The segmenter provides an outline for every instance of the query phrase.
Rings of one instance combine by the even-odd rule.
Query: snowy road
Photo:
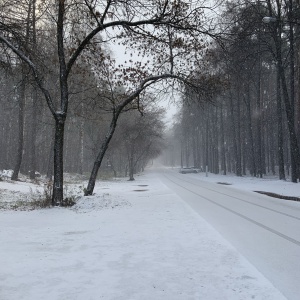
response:
[[[165,171],[158,172],[159,179],[175,192],[218,231],[289,299],[294,300],[300,299],[300,204],[298,203],[276,199],[251,192],[237,190],[233,188],[219,184],[206,182],[200,180],[198,174],[189,174],[185,175],[172,171]]]

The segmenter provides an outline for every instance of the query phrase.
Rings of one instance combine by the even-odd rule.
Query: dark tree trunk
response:
[[[214,162],[213,166],[214,172],[215,174],[219,174],[219,140],[218,123],[219,125],[218,116],[218,107],[215,107],[215,113],[213,110],[213,117],[214,121],[213,126],[213,146],[214,150],[213,154],[214,158]]]
[[[183,141],[180,141],[180,163],[182,169],[183,167]]]
[[[65,118],[60,116],[56,118],[55,122],[55,126],[54,149],[54,173],[53,190],[52,205],[62,205],[63,203],[63,154],[64,136]]]
[[[295,53],[295,64],[296,68],[295,73],[296,77],[295,78],[295,105],[296,105],[295,109],[296,119],[296,123],[297,139],[300,144],[300,26],[296,24],[295,29],[295,47],[294,45]],[[296,8],[298,8],[299,10],[300,4],[300,0],[295,0]],[[300,174],[300,169],[299,171],[299,176]]]
[[[205,164],[204,168],[207,172],[209,164],[209,116],[207,116],[206,125],[205,142],[206,147],[205,150],[206,148],[205,159]]]
[[[35,179],[36,163],[36,144],[35,146],[36,138],[37,114],[37,88],[39,88],[35,85],[33,86],[32,95],[32,109],[31,124],[31,128],[30,155],[30,179]],[[33,42],[33,46],[36,47],[36,0],[32,0],[32,22]]]
[[[226,166],[226,150],[225,145],[224,128],[224,124],[223,107],[221,103],[220,119],[221,125],[220,131],[221,129],[221,164],[223,172],[223,175],[226,175],[227,171]]]
[[[258,85],[256,101],[256,106],[257,114],[256,112],[257,118],[256,136],[257,146],[257,172],[259,177],[262,178],[263,176],[263,170],[262,151],[262,125],[261,118],[262,120],[261,100],[261,62],[259,59],[259,68]]]
[[[198,166],[197,153],[197,132],[195,127],[193,128],[191,129],[193,129],[192,140],[192,148],[193,160],[193,164],[194,166]]]
[[[289,36],[290,58],[290,101],[292,113],[293,120],[293,124],[294,128],[295,128],[295,59],[294,42],[294,38],[293,9],[293,0],[289,0],[289,18],[291,21],[289,24]],[[292,177],[297,178],[295,182],[296,182],[299,177],[300,173],[300,164],[299,149],[298,150],[298,155],[295,150],[292,150],[291,156],[292,162],[292,166],[295,165],[292,168]],[[297,135],[296,128],[295,131],[295,138],[299,148],[298,140],[297,139]]]
[[[280,75],[280,71],[277,63],[277,114],[278,134],[278,138],[277,136],[278,142],[278,157],[279,175],[279,179],[282,180],[286,180],[285,176],[284,163],[284,155],[283,138],[283,134],[282,113],[281,92]]]
[[[95,185],[98,172],[102,162],[110,141],[113,135],[116,128],[117,122],[119,115],[119,113],[115,113],[112,118],[109,130],[103,142],[97,157],[94,163],[94,164],[89,180],[87,187],[85,190],[84,195],[87,196],[92,195]]]
[[[36,134],[37,114],[37,92],[36,87],[33,88],[32,103],[32,107],[31,126],[31,130],[30,153],[30,179],[35,179],[36,163],[36,144],[35,146],[36,138]]]
[[[255,177],[256,177],[256,171],[255,156],[254,143],[252,127],[251,109],[250,100],[250,91],[248,88],[247,94],[246,105],[247,119],[247,123],[249,139],[249,144],[250,160],[249,158],[250,164],[250,174]]]
[[[46,177],[51,181],[52,181],[53,173],[53,168],[54,164],[53,159],[54,154],[52,153],[54,153],[53,149],[55,148],[53,147],[54,143],[53,140],[50,145],[50,149],[48,157],[47,170]]]
[[[135,180],[134,177],[134,167],[133,156],[131,155],[129,159],[129,181],[133,181]]]
[[[79,143],[80,151],[79,156],[80,154],[79,165],[79,172],[82,176],[84,171],[83,169],[84,161],[84,120],[82,120],[84,119],[80,120],[79,138]],[[83,103],[81,103],[81,106],[83,110]]]
[[[58,6],[57,34],[57,49],[59,61],[60,69],[59,79],[60,85],[60,109],[57,111],[52,107],[51,111],[55,120],[55,126],[54,149],[54,177],[53,186],[52,205],[63,205],[63,172],[64,170],[63,165],[63,160],[64,132],[65,124],[68,108],[69,93],[68,92],[68,73],[65,59],[64,46],[64,27],[65,1],[59,1]]]
[[[240,90],[238,90],[237,106],[236,115],[237,116],[236,119],[237,123],[236,134],[237,142],[236,140],[237,152],[237,158],[236,156],[237,162],[237,174],[238,176],[242,176],[242,149],[241,134],[241,120],[240,113],[241,115],[240,102]]]
[[[26,83],[25,74],[23,74],[21,83],[20,90],[18,105],[18,129],[19,127],[18,136],[18,145],[17,152],[16,161],[12,177],[10,178],[13,180],[17,180],[21,166],[23,154],[24,136],[24,117],[25,97]]]
[[[231,127],[233,143],[233,153],[235,161],[235,170],[234,170],[237,176],[242,176],[241,171],[241,166],[238,159],[238,150],[237,141],[236,124],[235,119],[233,102],[232,97],[234,96],[230,95],[230,105],[231,123]]]

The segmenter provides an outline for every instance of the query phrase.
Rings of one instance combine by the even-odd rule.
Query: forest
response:
[[[127,176],[134,181],[134,174],[144,169],[147,164],[163,152],[164,163],[171,166],[194,166],[200,169],[207,168],[209,172],[225,174],[233,171],[237,176],[250,175],[260,177],[271,173],[284,180],[288,178],[297,183],[300,175],[300,62],[299,41],[300,9],[299,0],[235,1],[201,1],[166,1],[34,0],[12,1],[1,0],[0,5],[0,99],[1,105],[0,170],[13,169],[11,180],[18,180],[20,174],[27,174],[33,181],[39,173],[53,179],[52,205],[63,205],[63,172],[82,174],[89,179],[85,194],[92,195],[99,169],[103,176]],[[164,123],[164,113],[159,101],[176,101],[179,111],[172,123],[172,127],[167,129]]]
[[[216,72],[224,79],[224,88],[220,91],[212,93],[206,98],[200,97],[190,89],[186,88],[181,99],[180,110],[172,128],[168,134],[168,158],[164,158],[168,165],[194,166],[205,171],[207,166],[209,172],[225,174],[230,171],[238,176],[249,175],[262,178],[265,174],[272,174],[283,180],[290,178],[292,182],[298,182],[299,177],[300,101],[300,92],[299,1],[227,1],[221,15],[224,24],[219,24],[224,30],[220,41],[214,43],[207,52],[205,58],[204,72],[212,74]]]

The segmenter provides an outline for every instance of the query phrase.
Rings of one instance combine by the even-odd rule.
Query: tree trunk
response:
[[[18,145],[17,152],[16,161],[12,177],[10,178],[13,180],[17,180],[21,165],[22,161],[23,154],[24,136],[24,116],[25,98],[26,82],[26,78],[23,70],[22,82],[21,82],[19,98],[18,105],[18,125],[19,129],[18,134]]]
[[[80,149],[80,157],[79,168],[79,172],[82,176],[84,171],[84,169],[83,171],[84,159],[84,120],[83,117],[80,121],[79,137]],[[82,110],[83,108],[83,101],[81,104]]]
[[[293,125],[295,128],[295,67],[294,34],[294,25],[292,21],[293,21],[293,0],[289,0],[289,18],[291,21],[289,24],[289,36],[290,58],[290,101],[293,120]],[[300,173],[300,160],[299,162],[300,157],[296,157],[298,156],[295,150],[292,150],[291,156],[292,162],[292,167],[292,177],[297,177],[296,182],[299,177]],[[295,137],[297,143],[297,133],[295,129]]]
[[[250,100],[250,91],[248,87],[246,103],[247,121],[248,133],[249,137],[249,141],[250,145],[249,144],[250,160],[250,174],[255,177],[256,177],[256,171],[255,156],[254,143],[252,127],[251,109]]]
[[[135,180],[134,177],[134,167],[133,156],[131,153],[129,160],[129,181],[133,181]]]
[[[237,176],[241,176],[241,169],[240,164],[238,160],[238,151],[237,142],[236,125],[234,113],[234,109],[232,97],[234,96],[230,94],[230,104],[231,122],[231,126],[233,142],[233,153],[235,161],[235,170],[234,170]]]
[[[206,123],[205,141],[205,164],[204,168],[206,171],[209,165],[209,111],[208,111]]]
[[[221,163],[223,174],[224,175],[226,175],[227,170],[226,167],[226,150],[225,145],[224,128],[224,122],[223,111],[223,107],[221,103],[220,118],[221,126],[220,130],[221,128]]]
[[[31,126],[31,134],[30,139],[31,137],[30,146],[30,179],[35,179],[36,163],[36,148],[35,141],[36,143],[36,138],[37,110],[37,90],[35,86],[33,88],[32,103],[32,107]]]
[[[37,110],[37,86],[33,84],[32,95],[32,113],[31,122],[30,151],[30,179],[34,180],[35,178],[36,164],[36,147],[35,142],[36,142]],[[32,0],[32,30],[33,38],[32,42],[34,47],[36,47],[36,0]]]
[[[242,153],[241,130],[241,122],[240,113],[241,115],[240,108],[240,90],[238,90],[237,105],[237,109],[236,113],[237,117],[236,116],[237,125],[236,132],[236,136],[237,142],[236,140],[237,148],[237,158],[236,156],[237,162],[237,176],[242,176]]]
[[[263,176],[263,171],[262,152],[262,126],[261,121],[262,117],[261,102],[261,59],[259,59],[259,65],[258,82],[258,86],[256,100],[256,107],[257,113],[256,111],[257,119],[256,135],[257,147],[257,172],[260,178],[264,177]]]
[[[285,176],[284,163],[284,157],[283,138],[283,134],[282,113],[281,92],[280,75],[280,71],[277,63],[277,80],[276,78],[277,84],[277,114],[278,134],[278,138],[277,136],[278,142],[277,150],[278,152],[278,157],[279,175],[279,179],[282,180],[286,180]]]
[[[58,116],[55,121],[55,126],[54,149],[54,177],[53,186],[52,205],[62,205],[63,203],[63,154],[64,136],[65,118],[60,116]]]
[[[111,122],[109,130],[103,142],[97,157],[94,163],[94,164],[89,180],[87,187],[85,190],[84,195],[87,196],[92,195],[93,193],[98,172],[107,149],[110,141],[113,135],[116,128],[117,122],[120,112],[115,114],[114,114],[112,119]]]

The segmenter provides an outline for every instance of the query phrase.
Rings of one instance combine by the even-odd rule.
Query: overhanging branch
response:
[[[35,65],[24,53],[14,46],[11,42],[1,35],[0,36],[0,41],[7,45],[21,60],[27,64],[32,71],[36,82],[43,93],[45,97],[50,110],[54,117],[56,113],[55,108],[51,99],[50,93],[48,91],[44,86],[42,81],[38,73],[37,69]]]

